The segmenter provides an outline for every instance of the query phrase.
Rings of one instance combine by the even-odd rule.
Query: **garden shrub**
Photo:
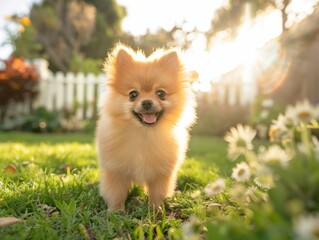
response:
[[[61,130],[60,121],[60,114],[57,112],[51,112],[47,110],[47,109],[43,107],[38,107],[40,108],[35,109],[33,113],[25,116],[23,118],[23,122],[21,125],[20,130],[24,131],[41,132],[56,132]]]
[[[29,99],[32,101],[38,93],[38,84],[39,78],[36,70],[34,66],[26,64],[23,58],[13,56],[4,62],[4,69],[0,71],[0,123],[3,123],[7,113],[9,103],[14,102],[23,102]]]
[[[94,132],[96,120],[92,119],[81,120],[77,118],[73,113],[71,116],[67,110],[57,111],[50,111],[44,107],[38,107],[30,113],[26,114],[19,114],[19,116],[14,118],[9,121],[5,121],[5,123],[0,125],[0,130],[5,131],[10,131],[14,130],[31,132],[44,133],[48,132],[52,133],[57,132]]]

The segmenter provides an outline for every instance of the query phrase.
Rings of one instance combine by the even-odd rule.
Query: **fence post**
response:
[[[94,112],[94,108],[93,104],[95,103],[95,89],[94,87],[97,81],[95,80],[97,79],[93,73],[89,73],[87,76],[86,94],[86,118],[93,118]]]
[[[61,110],[64,108],[65,104],[65,80],[64,82],[65,77],[63,73],[64,72],[57,72],[54,84],[56,85],[55,90],[56,90],[55,93],[54,92],[56,102],[55,103],[55,110]]]
[[[84,85],[85,77],[83,73],[81,72],[77,74],[75,79],[76,89],[76,116],[80,119],[82,120],[84,116],[83,106],[84,102]]]
[[[65,104],[65,108],[73,114],[75,114],[75,77],[74,73],[70,72],[69,71],[66,75],[65,79],[66,85],[65,83],[66,91]]]
[[[44,107],[48,108],[47,109],[47,110],[52,111],[54,110],[55,100],[55,81],[54,83],[55,77],[53,73],[51,73],[48,76],[47,80],[46,78],[46,87],[44,92],[42,93],[45,95]]]
[[[43,106],[46,101],[47,97],[47,82],[49,77],[51,73],[49,69],[48,68],[48,62],[47,60],[38,58],[40,59],[34,59],[32,62],[32,63],[35,67],[39,75],[39,92],[38,96],[35,100],[34,103],[34,107],[36,107]]]
[[[103,101],[103,95],[105,94],[106,88],[105,84],[107,76],[104,74],[100,74],[97,79],[98,79],[97,88],[97,107],[99,110],[101,106],[101,102]]]

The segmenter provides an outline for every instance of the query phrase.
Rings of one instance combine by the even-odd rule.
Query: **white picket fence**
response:
[[[96,108],[98,100],[103,90],[106,77],[104,73],[97,76],[91,73],[85,75],[82,73],[75,74],[71,72],[65,74],[60,71],[55,74],[50,73],[47,78],[40,81],[38,102],[34,103],[38,106],[42,106],[50,111],[61,110],[68,111],[75,114],[79,119],[94,118],[96,115]]]
[[[41,77],[39,88],[39,95],[33,106],[44,107],[50,111],[67,111],[72,114],[76,115],[78,119],[91,119],[96,117],[98,100],[104,90],[106,75],[102,74],[97,75],[90,73],[86,75],[82,73],[74,73],[70,72],[66,73],[58,72],[54,74],[48,70],[47,62],[43,60],[37,60],[34,64],[36,65]]]

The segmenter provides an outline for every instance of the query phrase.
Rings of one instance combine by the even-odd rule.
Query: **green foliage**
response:
[[[227,36],[235,36],[238,32],[239,27],[247,20],[247,16],[251,18],[250,20],[255,20],[256,16],[266,11],[270,8],[276,9],[281,11],[282,15],[282,22],[283,31],[286,30],[285,24],[288,18],[288,14],[289,14],[286,10],[292,0],[283,0],[279,1],[273,0],[260,0],[256,1],[238,0],[230,0],[229,2],[217,10],[211,24],[212,26],[211,30],[207,32],[208,39],[211,39],[219,33],[222,32],[226,33]]]
[[[25,117],[21,126],[21,130],[25,131],[40,132],[52,132],[57,131],[61,128],[59,120],[60,116],[59,113],[55,112],[50,112],[46,109],[42,107],[41,107],[37,109],[31,114],[26,116]]]
[[[103,60],[101,59],[85,58],[81,55],[80,54],[75,52],[73,55],[71,60],[70,61],[69,70],[74,73],[81,72],[85,74],[92,73],[97,74],[101,73],[101,69],[103,68]]]
[[[96,123],[96,119],[91,119],[81,120],[76,117],[68,111],[50,111],[43,107],[38,107],[40,108],[34,109],[31,113],[25,114],[21,114],[12,119],[8,118],[0,127],[0,130],[6,131],[10,131],[14,130],[43,133],[44,132],[81,132],[94,132]]]
[[[119,6],[115,0],[109,0],[105,1],[97,0],[89,0],[85,2],[95,5],[97,11],[96,15],[95,30],[91,37],[91,41],[86,45],[81,48],[83,55],[90,58],[104,59],[108,50],[110,50],[113,45],[122,34],[121,25],[122,20],[126,14],[125,8]]]
[[[67,72],[70,68],[75,71],[89,71],[98,72],[102,59],[106,56],[107,50],[111,48],[116,39],[122,34],[121,27],[121,21],[125,14],[124,8],[118,5],[116,1],[112,0],[102,1],[98,0],[94,1],[74,1],[56,1],[46,0],[33,5],[30,14],[31,23],[24,27],[21,18],[17,16],[13,16],[10,20],[21,26],[22,31],[17,34],[10,34],[11,38],[11,42],[19,56],[21,55],[29,58],[42,57],[48,60],[50,68],[54,71],[58,70]]]
[[[36,38],[37,34],[36,29],[31,25],[23,28],[23,30],[20,34],[13,36],[11,34],[11,39],[12,43],[14,46],[14,52],[16,56],[21,57],[28,59],[32,59],[40,57],[42,55],[40,54],[43,50],[43,46],[38,42]]]
[[[146,56],[148,56],[157,49],[160,48],[174,47],[178,45],[175,39],[174,38],[174,31],[176,30],[172,29],[171,31],[167,31],[163,29],[159,29],[156,33],[153,33],[149,31],[146,32],[146,34],[136,37],[133,36],[129,34],[125,34],[122,36],[120,41],[130,46],[135,50],[142,49]]]
[[[272,143],[269,147],[259,146],[258,151],[254,148],[248,148],[251,141],[249,133],[255,134],[249,127],[243,128],[239,126],[230,130],[225,138],[229,143],[228,152],[238,150],[243,156],[233,170],[226,190],[221,194],[216,193],[212,200],[224,197],[232,204],[221,204],[226,209],[224,214],[219,213],[213,217],[206,214],[199,224],[207,227],[207,239],[246,239],[316,239],[318,235],[319,209],[319,191],[318,187],[319,181],[319,143],[317,138],[312,135],[313,129],[319,126],[315,119],[319,118],[318,107],[311,105],[307,100],[287,108],[286,114],[274,122],[270,129],[282,126],[283,130],[290,132],[282,138],[273,138],[280,143]],[[246,151],[241,150],[242,142],[246,142]],[[203,233],[193,230],[193,234],[198,236]],[[204,190],[207,195],[207,185]],[[295,138],[297,132],[299,137]],[[242,170],[238,171],[240,165]]]
[[[222,215],[214,219],[206,220],[207,232],[208,239],[291,239],[296,237],[296,230],[293,224],[295,220],[304,215],[319,212],[319,192],[318,188],[319,178],[319,167],[318,160],[313,156],[306,156],[302,154],[298,154],[292,159],[287,167],[273,166],[272,169],[274,175],[277,176],[276,186],[269,191],[269,199],[266,201],[253,202],[246,206],[239,203],[238,207],[233,211],[231,216],[226,217]],[[299,238],[302,239],[309,239],[307,238]]]
[[[226,30],[230,28],[236,29],[242,24],[245,19],[245,14],[249,14],[253,19],[260,11],[264,10],[268,7],[273,5],[276,2],[272,0],[246,1],[248,0],[231,0],[227,5],[219,9],[216,14],[212,22],[213,27],[213,31],[217,32],[222,30]],[[247,13],[245,12],[247,7],[249,7]]]

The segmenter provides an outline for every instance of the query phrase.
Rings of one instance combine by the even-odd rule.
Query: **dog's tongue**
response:
[[[152,114],[142,114],[143,120],[145,122],[149,124],[155,123],[157,119],[155,114],[154,113]]]

